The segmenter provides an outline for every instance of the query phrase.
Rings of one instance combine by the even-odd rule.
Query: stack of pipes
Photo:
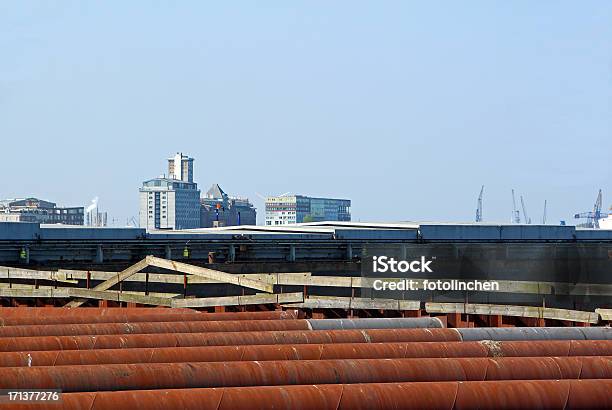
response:
[[[489,408],[612,408],[612,328],[445,328],[437,318],[327,319],[300,319],[296,311],[218,313],[202,313],[188,309],[50,308],[0,308],[0,389],[62,389],[60,401],[11,403],[12,408],[97,409],[149,408],[222,409],[442,409]]]

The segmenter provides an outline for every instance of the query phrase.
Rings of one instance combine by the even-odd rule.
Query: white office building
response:
[[[167,229],[174,230],[200,228],[200,192],[197,186],[193,181],[193,159],[178,153],[175,157],[168,159],[169,178],[161,177],[145,181],[139,191],[140,199],[140,227],[152,230],[157,229]]]

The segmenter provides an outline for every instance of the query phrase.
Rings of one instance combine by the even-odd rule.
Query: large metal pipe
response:
[[[195,321],[173,322],[138,322],[116,323],[80,324],[9,326],[0,328],[0,338],[15,337],[50,336],[102,335],[147,334],[190,333],[215,332],[236,332],[278,330],[310,330],[307,320],[239,320],[237,321]]]
[[[128,334],[177,333],[212,332],[234,332],[276,330],[312,330],[312,323],[315,322],[315,326],[324,330],[343,329],[348,326],[356,329],[397,328],[412,328],[431,327],[438,328],[442,327],[440,320],[421,320],[424,318],[399,318],[398,320],[390,319],[357,319],[344,321],[328,320],[313,321],[304,319],[272,320],[234,320],[220,321],[142,322],[79,324],[35,325],[13,326],[0,327],[0,337],[58,336],[83,335]]]
[[[514,328],[458,328],[457,330],[461,335],[464,341],[492,340],[501,341],[524,340],[612,340],[612,328],[606,327],[516,327]]]
[[[612,356],[612,341],[520,341],[518,342],[468,342],[456,343],[434,342],[382,343],[358,343],[283,345],[220,346],[117,349],[14,352],[0,352],[0,367],[86,365],[105,364],[210,362],[292,360],[374,359],[423,358],[468,357],[521,357],[554,356]]]
[[[408,343],[370,343],[279,345],[219,346],[168,348],[151,348],[48,351],[14,352],[0,352],[0,367],[77,365],[139,363],[208,362],[292,360],[360,359],[389,358],[444,357],[487,357],[488,349],[478,342],[456,343],[432,342],[412,342]],[[612,343],[609,351],[612,355]]]
[[[156,347],[217,346],[248,345],[268,345],[305,344],[400,342],[453,341],[460,341],[459,333],[454,329],[369,329],[367,330],[300,331],[227,332],[207,333],[136,334],[124,335],[78,336],[61,336],[6,338],[0,338],[0,352],[22,351],[113,349]]]
[[[612,379],[612,357],[554,357],[464,358],[307,360],[295,361],[259,361],[123,364],[42,367],[4,367],[0,380],[0,389],[61,389],[65,392],[153,389],[282,385],[377,383],[441,381],[529,380],[548,379]]]
[[[505,410],[522,408],[557,409],[595,409],[612,408],[612,380],[531,380],[523,381],[467,382],[433,382],[411,383],[289,386],[278,386],[157,390],[143,390],[85,393],[64,393],[61,401],[51,407],[58,410],[67,409],[109,410],[136,408],[159,409],[210,410],[231,410],[238,409],[251,410],[276,409],[309,410],[313,409],[330,410],[398,410],[444,410],[486,408]],[[23,404],[14,408],[24,410],[41,408],[39,404]]]
[[[417,318],[373,318],[351,319],[308,319],[309,324],[313,330],[355,329],[386,329],[409,328],[441,328],[445,327],[441,320],[435,317],[419,317]]]
[[[128,308],[110,307],[105,308],[87,307],[69,308],[47,307],[0,307],[0,317],[5,318],[11,318],[37,316],[42,316],[46,317],[55,316],[61,316],[63,317],[89,315],[94,316],[105,315],[122,314],[127,312],[134,313],[145,313],[166,314],[187,313],[198,314],[199,312],[193,309],[185,308],[132,307]]]
[[[3,318],[0,310],[0,326],[46,325],[57,324],[85,324],[108,323],[143,322],[167,322],[190,321],[219,321],[242,320],[274,320],[297,319],[298,315],[296,310],[278,311],[244,312],[206,313],[196,314],[184,312],[169,313],[149,312],[132,312],[128,309],[121,309],[121,312],[103,315],[89,315],[76,316],[72,315],[64,316],[51,315],[24,316]]]

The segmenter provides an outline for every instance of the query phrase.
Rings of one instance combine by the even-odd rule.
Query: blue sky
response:
[[[589,210],[602,187],[606,209],[612,202],[612,1],[355,2],[179,2],[104,2],[0,2],[0,197],[37,196],[66,205],[85,205],[95,196],[119,225],[138,213],[137,191],[142,181],[165,172],[166,158],[178,150],[195,157],[195,179],[204,191],[216,181],[229,193],[251,197],[263,217],[263,203],[255,194],[278,194],[286,192],[352,198],[355,221],[429,220],[473,221],[479,187],[485,184],[485,221],[509,221],[512,208],[511,188],[524,196],[532,220],[541,220],[543,201],[547,198],[549,222],[570,221],[574,212]]]

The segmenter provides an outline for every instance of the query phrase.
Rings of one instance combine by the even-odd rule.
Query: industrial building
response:
[[[225,226],[252,225],[256,225],[256,209],[247,198],[231,197],[226,194],[218,184],[213,184],[206,194],[201,200],[200,219],[200,227],[204,228]]]
[[[25,198],[23,199],[9,199],[0,201],[0,222],[31,222],[49,224],[84,225],[84,207],[58,207],[55,203],[35,198]]]
[[[134,228],[72,228],[63,226],[22,223],[0,223],[0,266],[12,267],[3,277],[7,280],[19,279],[17,268],[36,269],[82,269],[81,273],[72,272],[65,280],[87,280],[87,271],[98,271],[90,280],[107,280],[109,271],[126,268],[150,256],[174,261],[160,266],[175,267],[178,262],[198,265],[236,275],[266,273],[286,292],[302,292],[307,284],[309,298],[301,307],[324,306],[358,310],[373,306],[392,311],[403,310],[402,305],[416,311],[426,302],[430,311],[437,309],[457,309],[464,315],[466,306],[479,312],[486,308],[503,316],[522,316],[549,319],[566,317],[570,320],[596,321],[595,309],[609,309],[612,292],[609,276],[612,251],[612,231],[601,229],[578,229],[574,226],[413,223],[389,223],[321,222],[276,227],[246,226],[170,231],[150,231]],[[385,254],[407,260],[432,259],[432,273],[405,273],[389,276],[404,279],[486,280],[499,282],[500,291],[426,291],[378,291],[371,285],[376,276],[364,276],[364,269],[373,256]],[[195,281],[185,284],[182,276],[171,283],[167,276],[149,279],[160,284],[148,284],[148,292],[199,297],[243,296],[238,287],[214,287]],[[144,283],[131,283],[122,290],[144,291]],[[17,294],[15,289],[7,289],[5,296]],[[60,297],[56,289],[52,289],[51,297]]]
[[[351,216],[350,211],[351,201],[346,199],[321,198],[311,197],[300,195],[282,195],[280,196],[270,196],[266,198],[265,205],[266,216],[265,223],[268,226],[288,225],[292,224],[308,222],[335,221],[351,221]]]
[[[140,189],[140,227],[147,229],[185,229],[198,228],[200,224],[200,192],[197,186],[193,181],[193,158],[185,156],[181,153],[177,153],[175,157],[168,159],[168,177],[163,176],[145,181]]]

